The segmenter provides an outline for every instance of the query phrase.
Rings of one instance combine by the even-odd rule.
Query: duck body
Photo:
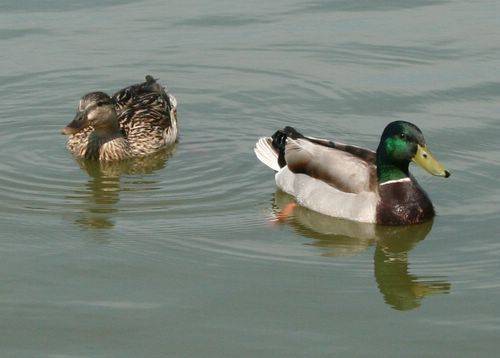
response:
[[[79,158],[107,161],[130,159],[150,155],[175,143],[178,138],[177,109],[177,101],[174,96],[170,94],[154,79],[150,76],[146,76],[145,82],[127,87],[119,91],[110,97],[103,92],[92,92],[83,96],[79,103],[75,119],[63,129],[63,134],[69,135],[66,147],[74,155]]]
[[[386,166],[390,161],[384,161],[380,144],[377,152],[362,148],[322,139],[304,136],[291,127],[287,127],[271,136],[262,138],[256,143],[255,152],[260,160],[276,171],[275,179],[278,188],[294,197],[299,205],[329,216],[363,222],[387,225],[404,225],[421,223],[430,219],[436,214],[428,196],[408,171],[408,161],[401,160],[402,169],[386,175],[392,168]],[[449,176],[448,172],[439,166],[435,175]],[[424,154],[432,161],[430,153],[427,149]],[[407,122],[403,122],[405,127]]]

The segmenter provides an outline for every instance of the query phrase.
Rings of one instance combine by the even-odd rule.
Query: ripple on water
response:
[[[285,123],[299,123],[310,106],[335,107],[338,115],[347,115],[353,106],[342,107],[348,94],[356,103],[365,98],[363,94],[337,91],[321,80],[283,70],[269,71],[240,67],[209,66],[210,71],[218,73],[229,83],[242,77],[258,81],[273,77],[278,89],[292,81],[296,85],[287,96],[275,89],[264,93],[256,90],[239,90],[233,94],[201,87],[198,91],[185,88],[185,96],[194,100],[184,102],[182,92],[173,91],[180,99],[181,141],[174,149],[140,165],[106,166],[75,162],[64,148],[64,138],[59,135],[59,128],[66,121],[61,114],[56,121],[45,113],[49,105],[43,101],[34,105],[42,112],[34,117],[14,117],[0,123],[0,200],[10,204],[1,208],[10,215],[42,214],[69,221],[82,230],[95,229],[135,234],[136,239],[123,240],[114,244],[116,249],[151,255],[167,251],[187,253],[196,250],[198,255],[225,255],[239,259],[274,261],[323,266],[341,266],[359,275],[372,275],[373,269],[366,257],[377,242],[377,235],[364,238],[362,234],[330,233],[323,235],[300,224],[275,231],[276,240],[266,240],[269,232],[266,222],[272,207],[269,197],[274,191],[273,174],[262,166],[253,156],[252,148],[258,136],[268,134]],[[425,273],[450,272],[468,267],[473,271],[480,269],[476,262],[463,261],[457,268],[452,261],[431,262],[420,256],[408,264],[426,268]],[[39,85],[34,92],[43,93],[42,85],[48,78],[59,77],[64,81],[69,81],[62,72],[33,75]],[[473,152],[449,153],[453,160],[471,160],[481,155]],[[290,243],[290,229],[306,239],[298,243]],[[194,73],[206,70],[207,66],[178,66]],[[365,141],[375,142],[374,135],[355,133]],[[269,105],[266,100],[272,96],[279,98],[278,105]],[[336,123],[336,130],[343,131],[347,123]],[[448,202],[446,209],[453,216],[453,202]],[[9,86],[14,86],[27,79],[15,79]],[[345,260],[327,260],[332,256],[350,258]],[[148,239],[143,236],[152,229],[155,233]],[[73,99],[63,98],[62,103],[77,102]],[[79,69],[80,74],[91,70]],[[474,183],[473,177],[464,180]],[[318,260],[318,252],[325,257]],[[493,265],[493,260],[482,264]],[[162,246],[169,250],[156,250]],[[65,107],[58,103],[56,109]]]
[[[114,219],[123,218],[138,220],[165,217],[180,219],[187,214],[193,217],[206,217],[211,213],[215,215],[233,211],[252,202],[255,165],[249,166],[239,159],[251,154],[251,145],[240,145],[245,133],[232,133],[227,137],[218,125],[208,131],[200,132],[191,139],[182,140],[175,150],[145,163],[130,167],[89,165],[75,162],[64,148],[64,138],[59,135],[59,127],[46,115],[21,117],[18,113],[18,117],[0,122],[0,169],[0,200],[8,205],[1,206],[6,215],[21,215],[30,213],[49,214],[53,216],[76,217],[80,214],[91,213],[97,217],[88,220],[89,227],[112,228]],[[175,169],[171,170],[165,169],[172,154],[179,155]],[[97,215],[114,217],[109,221],[99,221]],[[86,219],[76,218],[75,223],[84,223]],[[218,207],[218,214],[213,213],[213,207]],[[249,223],[250,219],[244,219],[245,223]]]

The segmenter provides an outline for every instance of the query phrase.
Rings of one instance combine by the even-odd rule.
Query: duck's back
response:
[[[120,126],[132,149],[136,155],[146,155],[157,151],[164,147],[174,143],[177,139],[178,134],[177,123],[175,116],[176,107],[175,98],[167,93],[163,87],[159,84],[150,76],[146,76],[146,81],[142,83],[130,86],[119,91],[113,95],[113,100],[115,101],[118,118]]]

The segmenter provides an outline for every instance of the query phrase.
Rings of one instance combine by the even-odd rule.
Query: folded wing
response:
[[[322,181],[339,190],[348,193],[358,193],[372,190],[376,184],[376,168],[371,157],[365,158],[347,151],[319,143],[316,143],[308,138],[299,138],[295,139],[287,138],[284,152],[286,164],[290,171],[296,174],[304,174]],[[364,153],[372,153],[370,151],[359,148]]]

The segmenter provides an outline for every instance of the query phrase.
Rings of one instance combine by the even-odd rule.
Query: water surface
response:
[[[249,356],[490,356],[496,352],[500,329],[499,200],[500,62],[498,8],[496,1],[276,1],[272,2],[130,1],[6,1],[0,4],[0,236],[2,287],[0,294],[0,355],[26,357]],[[384,125],[393,120],[408,120],[421,127],[431,149],[453,174],[449,180],[430,177],[417,168],[411,169],[434,202],[438,215],[432,222],[409,228],[384,228],[329,219],[302,208],[284,225],[269,222],[290,198],[275,189],[273,175],[251,152],[256,139],[288,124],[308,134],[375,148]],[[59,130],[72,118],[80,96],[91,90],[113,91],[142,80],[147,73],[159,78],[180,100],[181,141],[171,150],[137,164],[103,166],[75,161],[65,149]]]

